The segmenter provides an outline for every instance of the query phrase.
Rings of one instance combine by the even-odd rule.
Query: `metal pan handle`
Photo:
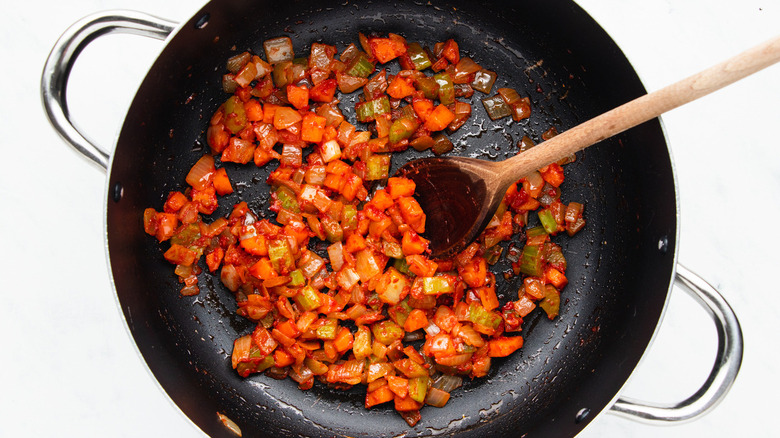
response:
[[[610,412],[633,420],[651,424],[668,424],[672,422],[683,422],[692,420],[705,414],[715,408],[728,392],[736,378],[741,364],[743,353],[743,339],[740,325],[733,310],[718,291],[700,277],[678,264],[677,266],[675,284],[680,286],[708,311],[715,324],[718,337],[718,346],[715,363],[709,376],[701,388],[688,398],[678,403],[668,404],[661,404],[641,401],[621,396],[612,406]]]
[[[81,52],[87,45],[98,37],[113,33],[128,33],[163,40],[174,30],[176,23],[140,12],[115,10],[95,13],[80,20],[67,29],[55,44],[47,59],[42,73],[41,84],[42,103],[49,121],[61,137],[80,154],[104,171],[108,168],[110,153],[87,138],[71,121],[66,98],[67,84],[72,67]]]

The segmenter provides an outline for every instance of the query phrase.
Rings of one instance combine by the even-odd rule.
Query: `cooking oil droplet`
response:
[[[658,245],[658,249],[661,254],[666,254],[668,250],[669,244],[668,237],[666,236],[662,236],[659,240]]]

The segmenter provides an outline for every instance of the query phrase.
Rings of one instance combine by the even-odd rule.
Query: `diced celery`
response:
[[[433,277],[422,277],[423,291],[426,295],[435,295],[454,292],[454,285],[450,277],[442,276],[435,276]]]
[[[394,322],[400,326],[404,325],[408,316],[412,309],[408,302],[408,297],[394,306],[388,308],[388,315]]]
[[[474,323],[494,329],[498,328],[502,320],[502,316],[497,313],[489,311],[476,302],[473,302],[469,304],[468,320]]]
[[[414,119],[403,117],[405,118],[400,118],[394,121],[390,128],[389,135],[389,139],[390,143],[394,144],[398,143],[402,140],[407,139],[412,135],[417,128],[418,123]]]
[[[343,231],[349,231],[353,230],[357,228],[357,208],[351,204],[347,204],[343,206],[341,214],[341,227]]]
[[[322,301],[318,291],[312,287],[307,285],[300,289],[296,295],[295,295],[294,299],[299,306],[305,310],[308,311],[314,310],[322,305]]]
[[[543,273],[542,267],[543,263],[543,254],[541,245],[525,245],[520,256],[519,269],[522,273],[536,277],[540,277]]]
[[[374,154],[369,157],[366,163],[367,168],[366,173],[366,180],[370,181],[384,179],[388,177],[390,162],[390,156],[387,154]]]
[[[378,98],[356,104],[356,117],[358,121],[364,123],[372,121],[379,115],[389,113],[391,109],[388,97],[386,95]]]
[[[408,276],[414,276],[414,274],[410,271],[409,266],[405,259],[406,258],[397,258],[394,260],[393,267],[396,269],[400,272]]]
[[[404,336],[405,332],[402,327],[392,320],[385,320],[380,322],[373,324],[371,328],[374,338],[379,342],[385,345],[389,345],[397,340],[401,340]]]
[[[319,220],[325,232],[326,237],[328,241],[332,243],[339,242],[343,241],[344,234],[343,229],[339,223],[339,222],[333,219],[328,216],[324,216]]]
[[[556,222],[552,212],[550,209],[545,208],[541,210],[537,213],[541,223],[545,230],[549,234],[555,234],[557,231],[557,222]]]
[[[227,100],[224,105],[224,110],[226,118],[225,126],[234,134],[236,134],[246,127],[247,119],[245,109],[242,101],[238,97],[234,95]]]
[[[274,268],[279,274],[284,275],[295,268],[295,261],[287,239],[281,238],[271,239],[268,243],[268,251],[269,257]]]
[[[408,391],[409,397],[416,401],[421,403],[424,402],[428,390],[429,376],[422,376],[420,377],[416,377],[409,379],[408,384]]]
[[[421,90],[426,99],[434,99],[438,98],[439,85],[433,77],[425,77],[416,79],[416,87],[420,92]]]
[[[295,287],[301,286],[305,284],[305,278],[301,269],[298,269],[291,271],[289,275],[290,279],[289,285]]]
[[[300,207],[297,200],[295,193],[288,187],[284,186],[280,186],[276,191],[276,196],[282,207],[282,208],[296,213],[300,213]]]
[[[329,318],[326,323],[318,327],[315,332],[317,337],[324,340],[331,340],[335,339],[338,329],[338,320]]]
[[[454,85],[450,74],[445,72],[441,73],[434,74],[434,79],[438,85],[438,98],[440,102],[444,105],[449,105],[453,103],[455,99],[454,92]]]
[[[369,61],[367,54],[363,52],[359,52],[349,63],[345,72],[348,75],[358,77],[367,78],[374,70],[374,64]]]
[[[414,42],[409,44],[407,50],[407,54],[418,71],[431,67],[432,64],[427,54],[418,42]]]
[[[539,302],[539,306],[547,313],[549,319],[554,319],[558,315],[560,307],[560,294],[558,290],[551,285],[545,285],[545,297]]]

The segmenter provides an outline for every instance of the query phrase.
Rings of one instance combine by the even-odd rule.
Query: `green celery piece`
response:
[[[325,232],[326,237],[329,242],[334,243],[343,241],[344,235],[343,229],[339,223],[339,222],[333,219],[328,216],[323,216],[320,220],[321,225],[322,225]]]
[[[423,286],[423,290],[424,294],[429,295],[436,295],[446,293],[450,293],[454,292],[454,286],[448,277],[440,276],[435,276],[433,277],[422,277]]]
[[[409,118],[403,117],[405,118],[400,118],[394,121],[390,128],[389,135],[389,140],[391,144],[396,144],[405,139],[409,139],[417,128],[416,122]]]
[[[541,245],[524,245],[519,261],[520,265],[519,268],[521,272],[527,275],[538,277],[542,276],[543,272],[542,268],[543,262],[543,254]]]
[[[304,285],[306,281],[301,269],[297,269],[290,272],[289,277],[290,275],[290,281],[288,284],[291,286],[296,287]]]
[[[434,79],[439,86],[438,91],[438,98],[440,102],[444,105],[449,105],[455,102],[454,85],[450,73],[442,72],[444,73],[438,73],[434,75]]]
[[[400,326],[404,325],[408,316],[412,309],[408,302],[408,297],[403,300],[394,306],[388,308],[388,315],[394,322]]]
[[[393,267],[403,274],[405,275],[414,277],[415,276],[410,270],[408,264],[405,259],[406,258],[396,258],[398,259],[394,259]]]
[[[487,310],[482,306],[475,302],[469,304],[468,320],[474,323],[494,329],[498,328],[502,320],[501,315]]]
[[[549,319],[554,319],[558,315],[560,307],[560,292],[554,287],[550,285],[545,285],[545,297],[539,302],[539,306],[547,313]]]
[[[321,299],[317,290],[312,287],[307,285],[300,289],[294,298],[297,304],[301,306],[304,310],[309,311],[316,309],[322,305]]]
[[[316,329],[316,335],[319,339],[328,340],[332,340],[336,338],[338,327],[338,322],[336,319],[328,318],[327,323],[321,326]]]
[[[404,336],[405,332],[402,327],[392,320],[386,320],[376,323],[371,326],[372,333],[377,341],[385,345],[389,345],[397,340],[401,340]]]
[[[351,76],[366,78],[374,71],[374,64],[370,62],[367,55],[363,52],[359,52],[350,62],[347,66],[345,73]]]
[[[537,213],[541,223],[545,230],[549,234],[556,234],[558,225],[555,219],[551,210],[546,208],[541,210]]]
[[[353,230],[357,228],[357,208],[351,204],[347,204],[343,206],[341,214],[341,227],[343,231],[348,231]]]
[[[419,43],[414,42],[409,45],[407,49],[407,53],[412,62],[417,70],[420,71],[428,68],[432,66],[430,59],[425,51]]]
[[[390,164],[390,156],[387,154],[373,154],[368,159],[366,163],[367,169],[365,179],[369,181],[384,179],[388,177]]]
[[[432,100],[438,98],[439,85],[433,77],[425,77],[416,79],[416,88],[424,94],[425,98]]]
[[[287,239],[271,239],[268,244],[268,249],[269,257],[274,268],[280,275],[284,275],[295,268],[295,262]]]
[[[234,134],[236,134],[242,130],[243,130],[247,123],[247,119],[243,102],[235,95],[229,98],[224,104],[225,120],[225,126]]]
[[[425,399],[428,390],[429,376],[422,376],[420,377],[416,377],[409,379],[408,384],[408,391],[409,397],[418,402],[422,403]]]
[[[280,186],[276,191],[276,195],[282,207],[287,210],[297,213],[300,213],[300,207],[294,192],[288,187],[284,186]]]
[[[544,227],[540,225],[539,226],[531,227],[526,230],[526,234],[527,238],[530,238],[548,234]]]

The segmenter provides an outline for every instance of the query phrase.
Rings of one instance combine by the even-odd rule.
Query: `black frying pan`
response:
[[[364,388],[338,392],[319,385],[303,393],[292,380],[277,381],[263,375],[242,379],[231,369],[229,357],[234,338],[251,331],[254,325],[235,314],[234,297],[213,277],[202,275],[199,296],[181,298],[179,285],[156,240],[144,234],[140,220],[145,207],[161,208],[168,191],[181,189],[190,166],[207,150],[205,132],[210,116],[226,98],[220,84],[226,58],[245,49],[261,54],[262,40],[289,34],[298,53],[307,53],[312,42],[335,44],[340,49],[357,40],[358,32],[396,33],[428,45],[454,37],[464,55],[499,73],[498,86],[510,86],[532,99],[532,118],[519,123],[489,121],[475,93],[473,118],[450,138],[456,146],[452,154],[503,159],[513,154],[523,134],[537,141],[550,126],[562,131],[646,92],[629,63],[603,30],[576,5],[566,0],[495,2],[454,1],[433,5],[428,2],[212,1],[173,33],[142,84],[128,112],[108,168],[107,235],[111,269],[119,301],[136,342],[150,369],[171,398],[203,431],[214,436],[232,436],[217,418],[217,411],[232,419],[248,437],[345,436],[353,437],[455,435],[462,437],[507,436],[574,436],[600,412],[612,404],[650,342],[663,313],[675,273],[677,218],[675,182],[666,142],[659,121],[651,121],[583,152],[567,167],[562,200],[585,202],[587,227],[573,238],[555,237],[567,256],[569,284],[563,292],[560,317],[551,322],[537,310],[523,324],[525,347],[509,358],[495,359],[489,377],[467,382],[443,409],[424,407],[420,424],[410,429],[390,405],[364,410]],[[166,24],[130,14],[120,17],[104,14],[61,38],[44,73],[44,98],[51,121],[81,152],[106,167],[108,158],[81,139],[50,100],[62,102],[70,64],[85,43],[104,32],[123,30],[165,37],[171,29]],[[221,200],[217,215],[224,215],[241,199],[261,213],[268,198],[265,179],[269,170],[225,165],[237,192]],[[732,355],[726,372],[733,381],[741,358],[741,339],[734,367],[734,344],[721,340],[719,356]],[[498,293],[507,299],[515,299],[519,282],[499,280]],[[721,393],[730,386],[717,364],[709,381]],[[414,150],[394,156],[393,168],[422,155]],[[635,409],[629,401],[616,404],[623,412]],[[724,331],[739,337],[738,324]]]

